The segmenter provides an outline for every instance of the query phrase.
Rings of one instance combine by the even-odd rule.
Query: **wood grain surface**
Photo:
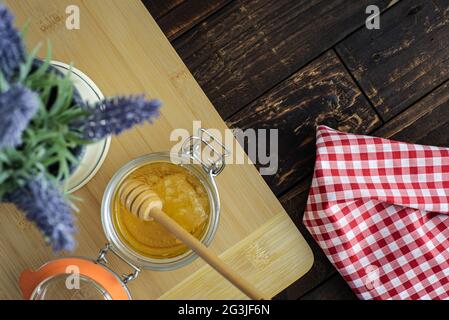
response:
[[[400,3],[381,17],[381,28],[377,30],[362,29],[354,34],[337,46],[337,50],[346,64],[381,115],[385,121],[398,114],[446,80],[449,76],[449,60],[448,56],[449,40],[449,0],[441,0],[437,2],[424,0],[408,0]]]
[[[233,128],[274,129],[279,129],[279,168],[275,175],[263,176],[275,194],[280,194],[287,190],[294,184],[312,172],[315,156],[315,129],[317,125],[324,124],[343,131],[357,132],[362,133],[372,131],[381,124],[377,115],[344,68],[333,51],[329,51],[246,107],[227,121],[228,125]]]
[[[289,239],[284,239],[278,234],[287,233],[293,233],[298,232],[296,228],[290,221],[283,219],[281,215],[277,215],[243,241],[221,255],[225,262],[239,270],[253,270],[245,275],[247,279],[257,285],[258,289],[264,292],[280,292],[285,289],[283,283],[288,282],[293,283],[296,279],[289,266],[294,265],[309,270],[311,266],[310,261],[291,254],[292,246],[297,246],[299,243],[290,243]],[[223,277],[217,279],[216,272],[209,265],[205,265],[165,294],[160,297],[160,299],[184,299],[187,297],[190,299],[219,299],[223,297],[230,297],[234,299],[244,299],[247,297],[235,287],[229,285]],[[265,278],[268,265],[274,270],[276,270],[276,274],[271,275],[269,281]],[[270,241],[270,244],[266,244],[265,241]],[[303,246],[306,242],[303,239]]]
[[[51,39],[55,60],[74,62],[76,67],[88,74],[106,95],[144,92],[162,100],[164,105],[160,119],[153,125],[141,126],[113,139],[110,152],[101,170],[88,185],[75,194],[85,200],[78,203],[79,246],[74,255],[94,258],[106,242],[100,219],[100,204],[106,184],[118,168],[136,157],[156,151],[170,150],[174,143],[168,139],[173,128],[184,128],[191,131],[193,120],[201,120],[204,127],[219,129],[223,135],[226,126],[141,2],[137,0],[108,0],[107,11],[102,0],[68,0],[50,1],[44,0],[5,1],[17,15],[19,24],[29,21],[28,41],[30,46],[46,38]],[[253,165],[229,165],[217,179],[220,193],[222,208],[220,227],[211,247],[215,253],[240,262],[235,270],[252,281],[258,280],[268,296],[274,296],[308,271],[314,260],[310,249],[278,201]],[[36,268],[55,257],[43,243],[41,235],[12,206],[2,205],[1,210],[4,214],[0,224],[1,241],[0,252],[5,258],[0,267],[0,298],[21,298],[17,282],[20,272],[26,268]],[[204,262],[197,260],[186,267],[170,272],[143,272],[138,279],[128,284],[135,299],[151,299],[166,294],[204,266]],[[81,14],[81,30],[67,30],[64,23],[65,9],[68,4],[78,4]],[[223,294],[213,297],[234,298],[234,294],[226,289],[231,284],[225,283]],[[178,289],[177,293],[185,299],[194,291],[187,285],[182,292]],[[124,271],[123,264],[116,260],[111,261],[111,267],[118,271]],[[276,232],[276,238],[272,239],[273,233],[265,232],[268,228],[282,228],[283,232]],[[221,277],[215,273],[206,278],[213,283],[221,281]],[[195,288],[209,285],[198,278],[193,281]],[[53,20],[52,24],[42,28],[49,17],[61,17]],[[242,251],[254,248],[255,254],[242,255]],[[197,292],[195,297],[210,298],[205,292]],[[279,277],[279,272],[289,275]]]
[[[416,1],[412,0],[373,2],[369,4],[380,4],[380,30],[368,30],[363,26],[367,2],[331,0],[323,1],[291,1],[239,1],[235,0],[202,20],[194,26],[188,25],[173,43],[179,53],[222,115],[227,119],[247,127],[253,124],[267,128],[275,126],[283,130],[283,142],[284,173],[297,163],[300,173],[286,184],[292,186],[284,188],[277,178],[267,180],[315,253],[315,263],[310,272],[276,297],[293,299],[303,296],[309,299],[337,299],[350,297],[350,291],[300,222],[313,168],[314,138],[313,123],[327,119],[331,108],[323,107],[316,95],[322,92],[326,100],[332,98],[330,92],[338,92],[338,84],[325,83],[322,90],[305,90],[306,81],[300,81],[303,86],[291,84],[291,77],[315,65],[332,46],[340,59],[334,69],[345,70],[345,78],[352,78],[353,95],[360,95],[365,115],[375,111],[382,116],[376,126],[360,126],[358,133],[373,134],[405,141],[444,146],[449,146],[447,120],[449,116],[447,98],[449,92],[447,66],[449,28],[448,27],[449,0]],[[291,128],[301,125],[301,121],[306,122],[303,135],[310,138],[302,142],[297,139]],[[285,108],[278,108],[270,102],[278,88],[286,88],[275,97]],[[290,145],[299,152],[289,154],[289,159],[284,159]],[[327,72],[329,81],[333,79],[332,72]],[[299,107],[304,101],[315,102]],[[358,116],[357,108],[349,108]],[[327,64],[317,64],[326,69]],[[319,77],[326,71],[318,71]],[[299,86],[301,94],[295,93]],[[371,112],[369,106],[376,107]],[[178,25],[175,18],[172,23]]]
[[[374,132],[376,136],[395,139],[400,141],[445,147],[449,147],[449,83],[447,81],[413,106],[409,108],[399,115]]]
[[[188,0],[179,5],[175,8],[157,20],[158,24],[164,32],[168,39],[172,41],[194,26],[208,16],[222,8],[227,4],[231,2],[231,0],[215,0],[211,1],[197,0]]]
[[[146,7],[151,13],[154,19],[158,20],[159,19],[174,9],[181,4],[186,2],[186,0],[162,0],[164,1],[156,0],[142,0],[143,3]]]
[[[221,115],[225,119],[272,87],[274,83],[282,81],[308,62],[316,57],[363,24],[366,18],[365,9],[368,4],[377,4],[382,9],[397,1],[374,0],[349,1],[343,0],[236,0],[226,7],[173,42],[175,48]]]

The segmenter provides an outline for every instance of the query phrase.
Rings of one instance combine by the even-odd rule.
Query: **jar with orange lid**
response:
[[[184,143],[179,153],[165,152],[152,153],[133,160],[123,166],[112,178],[106,188],[102,202],[101,217],[104,232],[108,241],[97,259],[79,258],[63,258],[48,263],[36,271],[27,270],[22,273],[20,285],[26,299],[55,299],[55,296],[81,298],[92,297],[106,299],[131,299],[126,283],[137,278],[141,271],[146,269],[163,271],[176,269],[188,264],[198,257],[194,253],[156,222],[140,220],[127,210],[118,199],[118,191],[121,185],[129,179],[137,179],[147,184],[162,199],[164,211],[207,246],[211,243],[217,230],[220,214],[220,201],[215,177],[221,173],[225,166],[225,158],[228,153],[223,145],[202,128],[197,135],[189,137]],[[130,266],[132,270],[129,274],[122,277],[107,267],[107,255],[110,253],[114,254]],[[81,281],[80,291],[59,290],[68,280],[72,272],[65,269],[71,266],[78,267]],[[204,148],[209,148],[215,155],[212,160],[201,155]],[[213,145],[221,147],[219,152]]]

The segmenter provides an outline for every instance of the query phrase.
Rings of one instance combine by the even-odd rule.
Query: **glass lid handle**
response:
[[[212,176],[218,176],[224,169],[226,164],[225,159],[230,153],[224,144],[207,130],[203,128],[200,128],[197,134],[189,137],[185,140],[180,151],[181,155],[189,156],[195,163],[201,164],[204,170]]]
[[[133,271],[131,273],[122,275],[122,279],[123,283],[127,284],[129,282],[136,279],[140,273],[141,269],[133,264],[131,263],[123,257],[114,249],[112,245],[108,243],[105,247],[100,250],[98,258],[96,260],[97,263],[101,264],[106,266],[108,262],[107,257],[107,252],[111,252],[121,260],[131,267]]]

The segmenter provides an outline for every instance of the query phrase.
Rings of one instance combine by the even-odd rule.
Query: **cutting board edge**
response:
[[[303,236],[285,210],[282,210],[265,224],[249,235],[238,243],[221,254],[220,257],[227,262],[234,261],[245,251],[246,243],[253,244],[258,239],[263,238],[264,231],[268,228],[276,231],[274,227],[278,227],[282,230],[288,229],[289,233],[282,233],[286,237],[294,231],[296,245],[300,245],[301,254],[293,255],[295,259],[299,257],[303,260],[298,264],[298,261],[291,261],[297,265],[301,266],[298,272],[284,275],[283,280],[290,279],[272,289],[260,288],[266,293],[270,290],[268,297],[274,297],[296,281],[304,276],[312,267],[315,261],[313,252]],[[217,286],[221,283],[225,284],[227,281],[207,265],[204,265],[188,277],[156,299],[161,300],[168,300],[179,299],[183,300],[204,299],[218,300],[225,299],[246,299],[248,298],[231,285],[221,287],[222,292],[217,293],[220,289],[210,287]],[[204,278],[209,278],[206,283],[212,283],[212,286],[206,285],[204,289],[196,285],[201,282],[205,282]],[[210,290],[209,294],[202,294],[195,296],[195,288],[197,291]],[[246,274],[240,274],[246,278],[252,278],[257,271]],[[260,275],[273,274],[264,270],[260,271]],[[186,299],[183,292],[188,291],[192,294]],[[237,267],[236,272],[242,272]],[[278,242],[284,238],[277,238]],[[265,285],[271,285],[268,281]],[[259,284],[253,283],[257,286]]]

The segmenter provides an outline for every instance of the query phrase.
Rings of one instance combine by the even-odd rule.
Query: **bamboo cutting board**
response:
[[[100,171],[90,183],[75,194],[85,200],[78,204],[79,245],[74,255],[79,256],[96,257],[105,240],[100,219],[100,205],[106,185],[117,169],[132,159],[152,152],[169,150],[174,143],[169,140],[171,131],[176,128],[185,128],[191,132],[193,120],[200,120],[204,128],[216,128],[224,132],[226,126],[190,73],[143,5],[139,0],[29,0],[13,1],[5,1],[16,14],[19,26],[29,21],[28,41],[29,47],[50,38],[53,49],[53,59],[73,64],[93,79],[105,95],[113,95],[123,93],[141,93],[160,98],[164,103],[161,117],[155,124],[142,126],[113,139],[109,154]],[[211,248],[242,275],[270,296],[274,296],[306,273],[313,264],[313,255],[307,244],[253,165],[229,165],[217,179],[222,205],[220,226]],[[246,297],[198,258],[190,265],[178,270],[166,272],[143,271],[137,280],[132,281],[129,286],[134,299],[237,299]],[[11,206],[1,205],[2,217],[0,221],[0,298],[15,299],[22,297],[17,283],[20,272],[27,268],[37,268],[55,257],[44,244],[38,231]],[[69,30],[65,28],[66,6],[76,4],[80,9],[81,24],[79,30]],[[120,261],[113,260],[110,265],[114,270],[122,272],[128,271]],[[233,147],[240,148],[236,142]]]

